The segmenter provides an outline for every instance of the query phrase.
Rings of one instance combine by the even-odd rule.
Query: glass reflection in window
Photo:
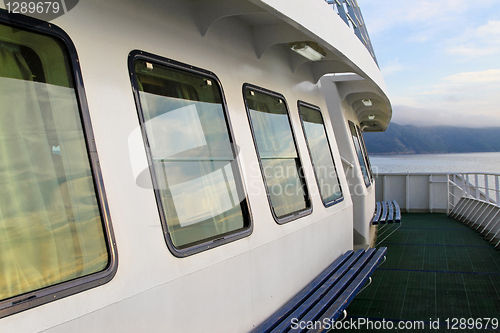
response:
[[[374,175],[373,177],[373,172],[368,154],[366,147],[365,140],[364,142],[364,137],[359,126],[357,124],[356,127],[360,141],[364,157],[365,161],[369,174],[370,177],[373,181]]]
[[[367,160],[363,152],[363,148],[361,142],[359,138],[359,135],[355,125],[350,121],[349,120],[349,125],[354,145],[363,177],[366,187],[368,187],[371,185],[371,181],[368,169]]]
[[[109,257],[103,225],[97,199],[72,76],[66,47],[54,38],[0,24],[0,301],[8,298],[102,271],[108,266]]]
[[[135,70],[142,112],[144,132],[148,140],[157,197],[159,198],[171,241],[177,249],[182,249],[227,235],[249,227],[249,217],[246,211],[246,199],[241,183],[235,158],[236,153],[230,135],[218,83],[212,78],[139,59],[135,61]]]
[[[315,174],[323,202],[326,206],[342,198],[342,193],[326,133],[321,111],[318,109],[310,107],[302,103],[299,103],[299,111],[309,151],[314,168]]]
[[[285,102],[282,98],[256,90],[248,88],[245,91],[245,97],[248,108],[249,115],[260,161],[273,211],[278,219],[309,209],[310,203],[300,160],[296,147]]]

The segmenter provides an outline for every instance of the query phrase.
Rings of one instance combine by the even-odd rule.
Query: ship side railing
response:
[[[441,212],[449,214],[462,198],[469,198],[479,200],[493,205],[500,206],[500,174],[496,173],[466,172],[464,173],[379,173],[375,175],[376,189],[376,200],[381,201],[396,200],[400,205],[403,212]]]
[[[356,0],[325,0],[340,17],[351,29],[354,33],[367,49],[378,66],[378,64],[373,48],[361,11],[359,6]]]
[[[457,204],[460,198],[464,197],[478,200],[500,206],[500,174],[484,173],[458,173],[453,174],[449,174],[448,178],[449,188],[449,195],[448,199],[449,203],[449,211],[451,211]]]

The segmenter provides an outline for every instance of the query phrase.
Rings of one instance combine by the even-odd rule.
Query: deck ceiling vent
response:
[[[313,42],[306,41],[304,42],[299,42],[289,43],[289,48],[304,57],[312,61],[319,61],[325,58],[326,53],[317,43]]]

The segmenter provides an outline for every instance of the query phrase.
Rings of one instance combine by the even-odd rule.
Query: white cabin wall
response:
[[[85,326],[85,331],[102,332],[163,332],[167,330],[174,332],[246,332],[268,317],[270,313],[287,300],[278,290],[285,292],[290,296],[298,292],[295,285],[297,278],[303,286],[310,281],[303,277],[302,271],[315,270],[316,266],[326,264],[307,248],[312,243],[327,243],[341,242],[345,236],[336,232],[338,225],[332,224],[329,219],[311,226],[312,230],[306,231],[304,240],[304,230],[251,251],[210,266],[201,271],[162,285],[156,286],[132,297],[110,305],[99,311],[94,312],[50,330],[55,333],[78,332]],[[307,264],[303,263],[290,264],[283,261],[279,252],[286,248],[293,257],[303,257],[311,262]],[[273,270],[278,270],[282,273],[276,281],[270,279]],[[320,244],[315,250],[322,250]]]
[[[308,283],[338,256],[353,247],[353,204],[347,190],[347,183],[340,168],[341,163],[335,135],[327,124],[327,130],[344,191],[344,201],[328,208],[324,207],[319,196],[297,109],[297,99],[318,105],[326,115],[326,103],[317,86],[311,83],[312,76],[304,65],[295,73],[291,72],[284,49],[278,46],[270,48],[260,60],[254,55],[249,26],[236,19],[222,19],[216,22],[205,37],[201,36],[188,3],[180,1],[150,4],[146,1],[109,1],[87,0],[79,3],[73,10],[53,21],[69,35],[77,49],[118,251],[118,270],[116,276],[105,285],[1,319],[0,332],[138,332],[142,331],[223,332],[247,331],[262,321]],[[253,219],[253,234],[240,240],[185,258],[175,258],[166,246],[153,191],[137,186],[133,174],[129,149],[129,135],[139,124],[128,71],[128,54],[135,48],[214,72],[220,79],[225,96],[236,142],[240,147],[245,180]],[[313,214],[279,226],[272,218],[243,102],[242,85],[247,82],[281,93],[286,98],[312,201]],[[134,159],[147,163],[145,152],[141,151]],[[143,140],[135,140],[134,145],[141,146]],[[330,113],[334,130],[336,122]]]
[[[375,227],[371,226],[370,222],[373,216],[375,205],[375,185],[374,181],[368,188],[365,185],[363,177],[349,127],[348,122],[350,121],[359,126],[359,121],[353,109],[346,100],[341,100],[336,83],[332,82],[329,78],[325,77],[321,79],[321,86],[324,90],[325,99],[327,104],[340,154],[345,159],[355,167],[349,167],[346,163],[342,163],[344,171],[349,188],[353,204],[354,245],[373,245],[373,241],[375,236]]]

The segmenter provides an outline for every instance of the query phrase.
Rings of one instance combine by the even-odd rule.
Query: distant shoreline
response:
[[[412,154],[437,154],[460,153],[477,153],[500,152],[500,128],[496,127],[481,128],[446,127],[439,126],[433,127],[418,127],[411,125],[400,125],[392,122],[385,132],[367,132],[363,133],[368,153],[375,155]]]
[[[378,154],[370,155],[370,158],[373,170],[379,173],[460,173],[467,172],[496,174],[500,174],[500,152],[468,152],[466,153],[447,153],[441,154],[437,153],[427,154]]]
[[[463,152],[465,151],[457,152],[398,152],[378,153],[373,153],[369,152],[369,155],[380,156],[389,155],[387,156],[394,155],[428,155],[432,154],[436,155],[441,154],[462,154],[483,153],[500,153],[500,149],[496,151],[471,151]]]

